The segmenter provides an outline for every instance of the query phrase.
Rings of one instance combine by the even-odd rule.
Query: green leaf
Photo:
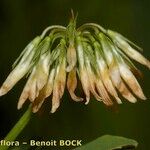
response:
[[[100,137],[93,141],[88,143],[89,144],[84,145],[80,147],[75,148],[74,150],[122,150],[120,149],[124,150],[122,149],[127,150],[131,150],[136,148],[138,144],[135,140],[130,139],[122,137],[117,136],[105,135],[101,137]]]

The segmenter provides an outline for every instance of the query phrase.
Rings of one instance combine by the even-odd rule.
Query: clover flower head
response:
[[[28,98],[32,104],[32,108],[33,112],[37,112],[39,110],[46,98],[52,95],[52,105],[51,112],[54,113],[60,105],[62,97],[66,87],[73,101],[81,101],[85,101],[85,104],[88,104],[92,94],[96,100],[103,102],[106,106],[111,106],[115,103],[121,104],[122,101],[118,94],[122,95],[127,100],[132,103],[136,102],[138,98],[145,100],[146,98],[135,76],[140,72],[134,64],[133,65],[132,59],[146,66],[150,69],[150,61],[143,56],[138,50],[142,49],[120,34],[114,31],[105,29],[99,25],[94,23],[87,23],[76,29],[76,18],[73,17],[70,21],[68,26],[66,27],[58,25],[51,26],[45,29],[41,35],[33,39],[25,48],[13,65],[13,69],[3,84],[0,89],[0,97],[12,89],[15,84],[26,75],[28,75],[28,79],[26,84],[19,99],[18,106],[19,110]],[[75,92],[80,81],[85,97],[77,96]]]

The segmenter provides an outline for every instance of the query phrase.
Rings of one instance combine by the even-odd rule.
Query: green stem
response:
[[[23,115],[20,119],[11,130],[4,139],[4,141],[14,141],[21,132],[25,127],[28,123],[31,117],[31,106],[29,106],[25,113]],[[0,150],[6,150],[10,147],[3,145],[1,147],[0,145]]]
[[[42,32],[41,37],[41,39],[44,38],[45,34],[50,30],[55,29],[60,29],[62,32],[62,30],[66,30],[66,27],[59,25],[53,25],[48,27]]]
[[[98,29],[104,33],[107,33],[107,31],[101,26],[95,23],[86,23],[84,24],[77,29],[77,31],[84,30],[82,29],[88,28],[92,28],[97,32],[98,32],[97,29]]]

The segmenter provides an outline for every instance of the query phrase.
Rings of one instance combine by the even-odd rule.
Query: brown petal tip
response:
[[[38,112],[39,108],[40,109],[39,105],[36,105],[32,107],[32,112],[34,113]]]
[[[74,94],[71,98],[76,102],[82,102],[84,99],[80,97],[78,97],[75,95]]]
[[[143,100],[147,100],[147,98],[144,94],[142,97],[139,97]]]
[[[55,113],[59,106],[59,103],[55,103],[52,107],[50,113]]]
[[[147,66],[150,70],[150,61],[147,62]]]
[[[38,111],[38,109],[37,108],[33,108],[32,111],[33,113],[37,113]]]
[[[131,103],[136,103],[137,101],[137,99],[135,98],[133,98],[131,99],[130,100]]]
[[[122,102],[120,98],[118,97],[116,97],[116,100],[118,104],[122,104]]]
[[[2,86],[0,89],[0,96],[2,96],[6,94],[8,90],[7,89],[6,87]]]
[[[19,103],[18,102],[17,109],[20,110],[21,109],[23,104]]]
[[[90,100],[89,96],[88,98],[87,96],[86,99],[85,105],[89,105],[88,104]]]

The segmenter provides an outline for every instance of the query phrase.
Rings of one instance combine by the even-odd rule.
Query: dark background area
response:
[[[12,64],[30,40],[32,40],[35,36],[40,34],[47,26],[55,24],[65,25],[66,26],[69,20],[71,7],[76,12],[78,12],[78,17],[77,24],[78,26],[88,22],[94,22],[99,24],[106,28],[114,30],[122,34],[131,40],[135,42],[144,49],[143,55],[150,59],[150,40],[149,36],[150,24],[150,4],[149,0],[90,0],[59,0],[1,0],[0,3],[0,85],[4,81],[11,69]],[[82,139],[84,144],[96,138],[105,134],[111,134],[131,138],[137,140],[139,144],[138,150],[150,150],[150,122],[149,118],[150,112],[150,104],[149,100],[150,94],[150,77],[149,70],[138,64],[137,65],[142,71],[144,75],[143,79],[139,80],[144,92],[148,99],[147,101],[139,101],[134,105],[123,100],[124,104],[119,106],[119,111],[116,113],[105,108],[102,103],[92,100],[88,106],[84,106],[83,104],[73,102],[67,92],[64,96],[61,106],[55,114],[49,114],[50,106],[49,102],[46,102],[39,113],[33,115],[32,119],[25,129],[18,138],[19,140],[40,139]],[[21,116],[26,109],[28,104],[24,105],[23,109],[19,111],[16,108],[17,102],[26,80],[22,79],[7,95],[0,97],[0,138],[2,139],[9,131]]]

